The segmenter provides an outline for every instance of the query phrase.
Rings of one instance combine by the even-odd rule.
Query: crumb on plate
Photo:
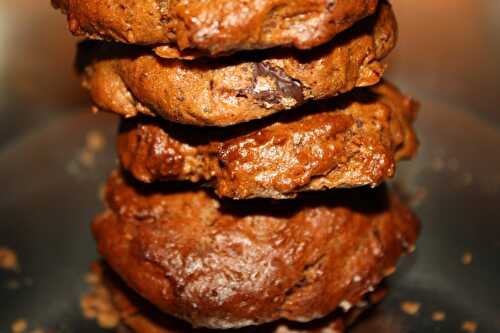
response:
[[[473,321],[466,321],[462,323],[462,330],[467,332],[472,333],[476,332],[477,328],[477,323]]]
[[[473,258],[471,253],[469,252],[465,252],[462,257],[462,262],[464,265],[468,265],[472,263]]]
[[[405,301],[401,303],[401,307],[402,311],[409,315],[417,315],[420,310],[421,304],[417,302],[409,301]]]
[[[109,294],[103,285],[102,285],[98,275],[94,273],[89,273],[85,275],[85,281],[91,286],[91,290],[87,294],[83,295],[80,301],[80,304],[84,317],[88,319],[96,319],[99,325],[103,328],[115,328],[119,322],[119,314],[115,308],[112,305]]]
[[[19,270],[19,265],[16,253],[12,250],[6,247],[0,247],[0,269],[16,271]]]
[[[85,282],[88,284],[93,286],[99,283],[99,279],[98,275],[92,272],[88,272],[84,277]]]
[[[28,327],[28,324],[26,320],[24,319],[19,319],[15,321],[14,321],[11,326],[11,331],[14,333],[21,333],[26,331]]]
[[[442,311],[434,311],[432,314],[432,320],[435,321],[444,321],[446,318],[446,313]]]
[[[9,290],[16,290],[20,288],[21,286],[20,282],[18,280],[12,279],[11,280],[7,280],[5,284],[5,288]]]
[[[86,142],[84,148],[80,152],[78,156],[78,160],[83,167],[91,168],[95,165],[96,159],[96,154],[104,149],[106,141],[104,135],[100,132],[96,130],[91,130],[86,135]]]
[[[100,151],[104,148],[106,141],[104,135],[100,132],[96,130],[92,130],[87,133],[86,138],[86,148],[91,151],[96,152]]]

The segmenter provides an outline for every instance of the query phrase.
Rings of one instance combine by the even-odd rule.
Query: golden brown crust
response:
[[[95,220],[92,227],[99,251],[114,270],[136,291],[164,312],[187,321],[196,327],[223,328],[234,328],[286,319],[304,322],[324,317],[338,307],[356,303],[386,275],[392,273],[399,256],[412,249],[417,235],[418,223],[414,215],[395,198],[389,199],[383,188],[373,189],[341,190],[327,193],[310,193],[296,200],[276,201],[261,200],[231,201],[217,200],[204,190],[186,190],[171,182],[169,190],[154,185],[132,184],[116,172],[111,178],[107,187],[107,201],[109,209]]]
[[[301,49],[307,49],[324,43],[359,20],[373,13],[377,5],[377,0],[270,0],[250,1],[228,0],[169,0],[140,0],[136,1],[122,0],[52,0],[52,4],[67,14],[69,28],[72,33],[98,39],[109,39],[127,43],[148,45],[165,44],[178,51],[196,49],[206,54],[215,55],[242,50],[262,49],[279,46],[291,46]]]
[[[386,68],[379,62],[395,45],[397,27],[390,5],[384,3],[377,14],[361,22],[331,43],[307,52],[274,50],[258,53],[248,53],[217,59],[204,59],[193,61],[162,59],[143,48],[109,43],[87,42],[80,45],[77,63],[83,78],[83,84],[89,90],[96,108],[113,112],[129,117],[142,113],[150,115],[156,114],[174,122],[203,126],[226,126],[264,117],[276,112],[296,107],[308,100],[322,99],[346,92],[354,88],[377,84]]]
[[[121,323],[118,327],[118,332],[151,333],[221,333],[221,331],[202,329],[194,329],[187,323],[164,314],[127,287],[105,264],[96,264],[92,266],[93,275],[99,279],[93,289],[99,291],[100,301],[106,309],[111,308],[118,313],[121,319]],[[227,330],[223,332],[232,333],[322,333],[328,332],[333,333],[340,333],[349,325],[365,310],[371,306],[378,303],[384,298],[386,291],[384,287],[378,287],[375,291],[368,294],[365,299],[354,306],[348,312],[344,312],[339,309],[326,317],[309,323],[297,323],[286,321],[262,325],[257,327],[249,327],[236,330]]]
[[[122,167],[140,181],[175,180],[204,181],[214,187],[218,195],[239,199],[258,197],[281,198],[293,197],[298,192],[332,188],[377,185],[394,174],[396,161],[412,157],[418,145],[412,126],[416,111],[415,103],[389,84],[385,83],[366,90],[359,90],[327,102],[305,105],[302,110],[279,114],[265,119],[223,129],[194,127],[179,125],[146,117],[123,120],[118,139],[117,151]]]

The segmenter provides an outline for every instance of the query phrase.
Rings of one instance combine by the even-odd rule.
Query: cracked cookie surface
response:
[[[220,333],[223,332],[206,329],[193,329],[188,323],[164,314],[124,284],[122,280],[103,263],[95,263],[92,268],[92,275],[96,277],[96,281],[90,294],[99,296],[98,300],[101,308],[114,310],[120,316],[120,322],[117,328],[119,333]],[[372,306],[382,301],[386,294],[386,288],[379,287],[374,291],[369,293],[359,302],[346,312],[339,309],[325,317],[308,323],[298,323],[284,320],[255,327],[253,326],[236,330],[223,330],[227,333],[280,333],[341,333],[349,326],[356,321],[357,317]],[[106,311],[103,315],[109,315]]]
[[[107,43],[87,41],[80,45],[77,62],[84,86],[89,90],[96,110],[106,110],[130,117],[140,114],[158,115],[174,122],[202,126],[226,126],[261,118],[277,112],[297,107],[307,101],[327,98],[349,91],[355,87],[369,86],[378,83],[385,69],[381,61],[395,45],[397,31],[396,22],[389,4],[382,2],[377,14],[362,21],[330,43],[306,52],[286,50],[272,50],[255,53],[242,53],[229,57],[188,61],[159,58],[146,48]]]
[[[99,251],[114,271],[133,289],[165,313],[184,320],[196,327],[221,328],[234,328],[261,324],[281,319],[304,322],[324,317],[340,306],[346,310],[352,305],[356,304],[387,275],[393,272],[399,257],[404,253],[412,250],[418,231],[418,222],[412,213],[394,197],[389,197],[384,187],[373,189],[339,190],[326,193],[309,193],[293,200],[280,201],[258,200],[233,201],[216,199],[206,190],[193,190],[188,186],[172,183],[167,186],[136,183],[116,172],[111,177],[106,189],[107,211],[95,219],[92,227]]]
[[[163,48],[169,48],[169,54],[180,56],[186,51],[195,50],[201,54],[216,55],[243,50],[262,49],[279,46],[290,46],[302,49],[307,49],[327,42],[340,32],[348,28],[357,21],[373,13],[377,5],[378,0],[266,0],[252,1],[230,0],[135,0],[52,0],[52,4],[67,14],[69,30],[75,34],[97,39],[105,39],[134,44],[151,45],[164,44]]]

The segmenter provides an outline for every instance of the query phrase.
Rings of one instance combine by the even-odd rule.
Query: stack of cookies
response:
[[[393,11],[387,1],[367,0],[169,0],[53,0],[53,4],[67,14],[71,32],[94,39],[79,44],[77,66],[85,87],[91,92],[95,110],[111,111],[122,116],[117,145],[120,168],[112,173],[106,188],[106,212],[97,217],[91,228],[106,264],[96,269],[121,320],[120,328],[139,333],[188,333],[194,328],[233,329],[237,332],[341,332],[363,309],[382,298],[381,280],[393,272],[400,256],[413,250],[418,232],[418,221],[401,201],[380,184],[394,175],[396,162],[413,157],[418,143],[412,127],[417,105],[389,83],[380,81],[386,67],[381,61],[396,44],[397,26]]]

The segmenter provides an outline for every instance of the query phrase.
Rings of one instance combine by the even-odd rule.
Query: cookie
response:
[[[141,333],[221,333],[223,332],[205,329],[194,329],[187,323],[169,316],[159,311],[129,288],[104,264],[94,264],[93,269],[93,276],[97,276],[97,280],[93,287],[92,294],[98,297],[99,305],[106,311],[102,314],[107,317],[111,307],[120,318],[120,324],[116,326],[118,332]],[[326,317],[309,323],[300,323],[285,321],[233,330],[223,330],[227,333],[322,333],[328,332],[333,333],[343,332],[345,328],[354,322],[365,310],[378,303],[383,299],[386,293],[386,288],[380,286],[374,292],[370,292],[367,296],[346,312],[340,309],[330,314]]]
[[[324,43],[359,20],[373,13],[377,5],[377,0],[269,0],[251,1],[229,0],[206,0],[202,1],[182,0],[167,1],[163,0],[52,0],[53,7],[59,8],[67,15],[69,28],[73,34],[98,39],[105,39],[134,44],[152,45],[163,44],[181,54],[185,50],[199,50],[200,53],[214,55],[242,50],[262,49],[279,46],[291,46],[302,49],[307,49]]]
[[[205,59],[190,61],[162,59],[146,48],[101,42],[85,42],[79,46],[77,66],[82,78],[84,87],[89,90],[96,110],[107,110],[129,118],[138,114],[157,115],[174,122],[202,126],[226,126],[261,118],[277,112],[297,107],[309,100],[323,99],[347,92],[355,87],[369,86],[378,83],[386,67],[380,62],[395,45],[397,28],[391,6],[384,2],[375,16],[366,19],[328,44],[306,52],[279,50],[247,53],[216,59]]]
[[[151,182],[161,180],[188,180],[194,182],[203,182],[214,187],[217,195],[239,199],[262,197],[281,199],[295,196],[296,192],[368,185],[374,186],[394,175],[396,161],[412,157],[418,146],[416,136],[412,126],[416,111],[416,104],[387,82],[369,89],[359,90],[322,103],[309,103],[301,109],[272,116],[261,120],[225,128],[202,128],[180,125],[147,117],[140,117],[122,120],[117,147],[119,159],[123,168],[143,182]]]
[[[418,231],[418,220],[397,198],[388,196],[384,188],[371,189],[339,190],[326,193],[310,193],[298,199],[281,201],[257,200],[234,201],[216,199],[206,190],[194,190],[189,186],[173,183],[163,186],[135,183],[115,171],[107,185],[106,194],[108,209],[94,221],[92,228],[100,253],[115,272],[134,290],[165,313],[184,320],[196,327],[219,329],[237,328],[271,322],[282,319],[306,322],[324,317],[340,307],[346,310],[363,299],[364,295],[374,289],[385,276],[392,273],[400,256],[413,249]]]

